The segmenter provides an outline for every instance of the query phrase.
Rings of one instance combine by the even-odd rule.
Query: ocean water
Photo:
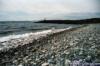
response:
[[[3,21],[5,22],[0,22],[0,39],[1,41],[3,37],[3,40],[8,40],[4,38],[8,38],[11,37],[12,34],[14,36],[12,37],[17,36],[22,36],[20,35],[24,36],[22,34],[28,33],[27,34],[32,32],[35,33],[33,32],[38,32],[39,30],[39,32],[44,30],[48,30],[53,28],[54,30],[54,28],[57,29],[62,29],[72,27],[74,28],[79,26],[79,25],[65,24],[55,24],[41,23],[37,23],[26,21],[17,21],[13,22],[7,21]]]

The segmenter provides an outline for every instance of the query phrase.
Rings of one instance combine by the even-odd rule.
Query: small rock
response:
[[[40,66],[49,66],[49,63],[44,63]]]

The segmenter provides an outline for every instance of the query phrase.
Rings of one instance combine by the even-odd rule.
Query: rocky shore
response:
[[[13,48],[7,49],[4,51],[0,51],[0,66],[68,66],[68,64],[76,62],[79,63],[100,63],[100,40],[99,42],[100,38],[99,39],[100,35],[100,29],[99,31],[100,27],[99,28],[100,24],[90,24],[92,25],[84,26],[85,27],[76,28],[68,30],[63,30],[59,32],[59,30],[57,33],[45,34],[47,35],[40,38],[38,39],[40,40],[35,39],[31,41],[28,45],[27,43],[24,45],[18,45],[18,47],[16,47],[16,49],[12,47]],[[28,39],[24,41],[30,40]],[[30,37],[31,39],[31,36]]]

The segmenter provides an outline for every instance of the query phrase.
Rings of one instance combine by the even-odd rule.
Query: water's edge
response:
[[[54,42],[57,38],[59,42],[59,38],[62,39],[63,39],[64,35],[69,32],[72,31],[80,29],[87,26],[88,25],[84,25],[76,28],[73,28],[68,30],[64,30],[53,33],[48,34],[45,36],[40,37],[40,38],[34,40],[28,44],[20,45],[15,48],[16,47],[12,48],[14,47],[5,50],[5,49],[0,51],[0,64],[3,64],[11,62],[17,58],[20,58],[18,57],[22,58],[26,56],[30,56],[30,54],[35,52],[39,49],[38,48],[46,46],[50,46],[52,43],[53,40]]]

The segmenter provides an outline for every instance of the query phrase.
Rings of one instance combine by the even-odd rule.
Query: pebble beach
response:
[[[16,38],[17,44],[14,39],[10,39],[13,41],[9,41],[1,42],[0,45],[1,49],[0,50],[0,66],[74,66],[73,63],[77,63],[79,66],[83,66],[78,64],[85,63],[100,63],[100,24],[89,24],[87,25],[78,27],[78,28],[67,29],[63,29],[59,30],[53,29],[54,32],[52,33],[53,32],[49,30],[49,31],[38,36],[39,38],[40,39],[36,38],[33,39],[33,37],[35,37],[35,35],[33,36],[31,32],[30,37],[29,39],[29,37],[26,39],[20,38],[24,40],[20,41],[18,38],[17,40]],[[5,47],[4,43],[8,44],[9,47]],[[24,37],[25,38],[28,36]],[[5,48],[2,48],[3,47]]]

